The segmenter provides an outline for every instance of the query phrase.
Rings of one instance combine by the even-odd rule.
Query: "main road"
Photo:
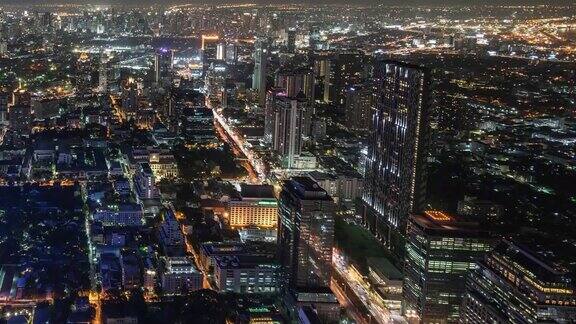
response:
[[[242,160],[245,161],[244,165],[248,171],[252,182],[261,183],[265,181],[266,177],[264,170],[263,164],[247,146],[243,139],[234,131],[227,121],[216,108],[213,108],[214,122],[218,133],[223,140],[230,144],[234,153]]]

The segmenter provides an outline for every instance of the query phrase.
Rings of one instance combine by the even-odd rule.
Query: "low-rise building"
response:
[[[267,228],[276,227],[277,221],[277,201],[274,195],[273,187],[269,185],[254,185],[242,184],[240,198],[230,200],[228,204],[228,219],[230,226],[235,228],[252,226],[265,227]]]
[[[164,295],[180,295],[192,291],[203,289],[203,280],[204,278],[202,273],[196,269],[192,260],[188,257],[164,257],[164,268],[161,275],[161,287]]]
[[[214,280],[219,291],[226,291],[240,293],[274,293],[277,289],[277,285],[278,265],[273,256],[261,256],[242,255],[238,256],[223,256],[215,257],[214,268]]]

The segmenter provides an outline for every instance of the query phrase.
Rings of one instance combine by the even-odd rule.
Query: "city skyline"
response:
[[[103,4],[12,1],[0,3],[0,323],[150,323],[389,324],[576,323],[576,45],[576,5],[530,5],[531,1],[473,3],[469,1],[395,1],[305,2],[258,1],[254,3],[113,1]]]

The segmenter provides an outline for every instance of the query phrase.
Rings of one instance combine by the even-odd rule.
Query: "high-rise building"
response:
[[[280,88],[272,88],[267,91],[266,100],[264,110],[265,119],[264,128],[264,138],[265,142],[271,144],[273,140],[274,128],[275,128],[276,108],[277,105],[275,101],[277,100],[279,96],[284,96],[284,89]]]
[[[212,62],[217,59],[218,47],[219,42],[220,44],[220,39],[218,35],[202,35],[201,40],[201,44],[202,56],[204,64],[208,65]]]
[[[92,66],[90,56],[86,53],[81,53],[77,61],[76,66],[76,94],[81,97],[90,95],[92,90]]]
[[[24,89],[16,89],[13,93],[13,98],[12,105],[8,111],[8,118],[12,129],[18,131],[25,133],[29,131],[31,124],[32,120],[31,97],[30,92]]]
[[[346,90],[351,86],[363,82],[367,76],[367,58],[364,52],[356,50],[341,51],[331,57],[326,64],[330,65],[323,68],[327,71],[325,71],[324,84],[324,98],[326,102],[332,102],[342,111],[345,104]]]
[[[274,114],[274,130],[272,136],[273,149],[279,154],[285,167],[292,168],[294,164],[294,158],[302,153],[303,138],[305,125],[309,125],[309,122],[306,121],[308,105],[308,101],[303,97],[290,98],[283,96],[276,96],[272,102]]]
[[[8,54],[8,49],[7,42],[1,39],[0,40],[0,56],[4,56],[4,55]]]
[[[325,287],[329,286],[331,274],[332,251],[334,239],[334,221],[336,206],[332,199],[325,190],[320,187],[315,181],[308,177],[295,177],[284,182],[280,196],[278,215],[279,219],[278,238],[278,256],[280,261],[282,274],[282,284],[284,289],[291,290],[308,287]]]
[[[460,323],[576,323],[576,298],[575,287],[566,271],[558,269],[546,263],[531,251],[514,242],[503,240],[482,261],[478,262],[478,267],[469,274],[466,284],[466,291],[462,307]]]
[[[292,318],[297,317],[294,311],[301,307],[312,306],[316,309],[319,317],[326,322],[334,322],[338,320],[339,314],[339,305],[329,286],[331,278],[332,256],[332,251],[334,239],[334,220],[336,207],[332,199],[325,190],[310,178],[306,177],[295,177],[284,182],[280,196],[278,215],[279,219],[278,238],[277,242],[280,267],[279,283],[287,308],[287,316]]]
[[[10,99],[10,95],[8,92],[4,92],[0,90],[0,125],[4,125],[8,124],[8,104]]]
[[[99,76],[99,84],[98,91],[101,93],[105,93],[109,90],[108,85],[109,79],[108,81],[109,67],[109,61],[105,54],[102,51],[100,54]]]
[[[227,52],[225,43],[219,43],[217,44],[216,59],[218,60],[222,60],[222,61],[226,60],[226,52]]]
[[[303,121],[304,123],[302,129],[303,135],[310,136],[312,117],[314,113],[314,76],[311,70],[308,68],[303,67],[294,69],[284,67],[277,71],[275,77],[275,87],[278,89],[283,89],[286,96],[292,98],[304,98],[308,101],[307,108],[304,112]]]
[[[276,72],[275,79],[275,87],[278,88],[283,89],[288,97],[295,97],[301,92],[312,102],[314,99],[314,76],[312,71],[308,68],[303,67],[294,69],[293,68],[283,67]]]
[[[296,30],[292,28],[287,30],[287,52],[292,53],[294,53],[296,49]]]
[[[238,45],[235,43],[227,45],[226,48],[226,52],[225,56],[226,62],[230,64],[233,64],[237,63],[238,59]]]
[[[420,213],[424,206],[426,178],[425,166],[428,142],[429,98],[429,73],[427,69],[415,65],[385,60],[382,67],[382,90],[372,124],[365,173],[363,200],[361,211],[365,224],[398,258],[402,257],[405,248],[404,239],[408,215]]]
[[[403,289],[405,314],[418,317],[421,323],[457,323],[460,316],[460,308],[465,290],[465,279],[468,271],[476,268],[476,261],[481,260],[492,246],[492,241],[487,232],[478,230],[479,223],[467,222],[462,219],[442,211],[430,210],[419,214],[411,215],[407,227],[406,255],[404,265],[404,285]]]
[[[240,197],[237,199],[231,199],[228,204],[228,221],[230,226],[234,228],[248,227],[252,226],[270,228],[275,228],[277,224],[277,201],[274,195],[273,187],[269,185],[256,185],[242,184],[241,187]]]
[[[183,109],[182,113],[181,128],[181,132],[185,139],[194,143],[201,144],[205,144],[217,142],[217,138],[214,123],[214,117],[212,109],[202,106],[197,106],[193,107],[188,107]]]
[[[368,130],[372,122],[372,116],[376,109],[378,94],[376,85],[371,83],[366,83],[349,87],[346,91],[345,106],[346,126],[351,129],[362,130]]]
[[[165,48],[161,48],[156,51],[154,58],[154,83],[160,83],[169,80],[171,76],[173,65],[174,53],[172,50]]]
[[[267,71],[267,62],[268,50],[265,42],[261,40],[258,40],[255,45],[254,58],[254,69],[252,79],[252,88],[258,91],[258,95],[259,103],[264,106],[266,98]]]

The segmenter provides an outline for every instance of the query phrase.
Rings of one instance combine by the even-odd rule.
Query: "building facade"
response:
[[[326,191],[310,178],[306,177],[295,177],[290,180],[285,181],[280,196],[280,201],[278,215],[279,219],[278,238],[278,256],[280,261],[282,277],[281,285],[286,289],[293,290],[302,287],[325,287],[329,286],[331,274],[332,251],[334,240],[334,219],[336,206]]]
[[[391,61],[384,61],[382,68],[382,89],[376,112],[373,117],[369,138],[369,144],[365,172],[365,179],[361,210],[365,225],[374,233],[376,237],[388,247],[394,255],[401,259],[404,251],[404,237],[408,216],[422,210],[425,198],[426,170],[425,166],[428,142],[429,114],[429,71],[419,66]]]
[[[460,317],[460,308],[465,290],[465,279],[468,272],[476,268],[476,261],[480,260],[492,248],[492,241],[486,232],[479,231],[477,223],[465,222],[444,212],[431,210],[411,216],[407,228],[406,254],[405,258],[403,295],[404,299],[404,314],[411,316],[417,316],[421,323],[457,323]]]
[[[253,226],[267,228],[275,228],[277,224],[277,210],[278,206],[276,198],[274,196],[273,187],[269,185],[255,185],[241,184],[241,195],[239,199],[233,199],[228,202],[228,221],[230,226],[234,228],[240,228]]]
[[[505,240],[499,243],[492,252],[479,262],[477,268],[471,272],[466,283],[466,290],[460,323],[576,323],[576,298],[575,287],[565,270],[557,269],[545,263],[531,251],[513,242]]]

